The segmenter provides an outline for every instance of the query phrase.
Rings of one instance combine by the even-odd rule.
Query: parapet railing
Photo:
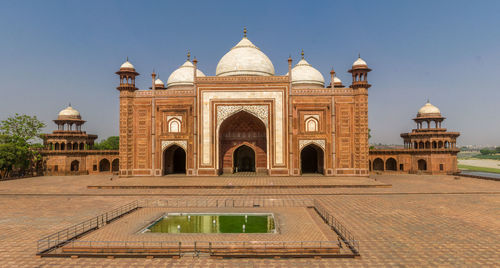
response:
[[[332,215],[328,211],[318,200],[314,200],[314,208],[319,215],[321,216],[325,223],[329,225],[338,235],[342,240],[350,249],[352,253],[358,256],[360,255],[359,247],[359,243],[345,226]]]
[[[70,241],[79,237],[87,233],[113,221],[114,220],[139,208],[137,200],[132,202],[114,209],[108,212],[104,213],[80,223],[74,225],[55,233],[49,235],[44,237],[37,241],[37,254],[42,254],[51,250],[62,246]]]
[[[180,256],[184,254],[208,254],[212,256],[252,256],[275,255],[289,256],[292,255],[301,256],[324,255],[344,255],[348,256],[349,254],[342,251],[339,243],[335,241],[190,241],[186,242],[176,241],[85,241],[73,240],[64,246],[59,254],[64,254],[69,255],[81,253],[135,255],[157,255]]]
[[[212,200],[204,199],[198,199],[194,200],[190,199],[166,199],[144,200],[139,201],[140,207],[155,207],[178,208],[187,208],[191,207],[196,208],[247,208],[270,207],[312,207],[314,204],[313,200],[309,199],[257,199],[247,200],[226,198],[228,199],[216,199]]]

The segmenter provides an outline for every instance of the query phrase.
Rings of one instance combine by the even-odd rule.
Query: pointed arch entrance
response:
[[[175,144],[173,144],[165,149],[163,153],[163,175],[174,174],[186,174],[186,151],[181,147]]]
[[[318,173],[323,174],[324,158],[323,150],[318,146],[314,144],[309,144],[302,149],[300,154],[301,170],[301,174],[308,173]]]
[[[239,172],[254,172],[256,171],[255,162],[255,152],[253,149],[248,146],[244,145],[242,145],[235,150],[233,156],[233,171],[234,173]]]
[[[263,173],[267,172],[267,141],[266,126],[260,119],[246,111],[239,111],[223,121],[219,129],[219,173],[223,173],[227,174],[241,171]]]
[[[418,170],[421,171],[426,171],[427,169],[427,162],[423,159],[419,159],[417,163],[418,165]]]

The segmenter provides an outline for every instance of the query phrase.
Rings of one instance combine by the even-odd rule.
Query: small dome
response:
[[[441,116],[440,110],[429,102],[427,102],[424,106],[420,108],[418,112],[417,117],[422,117],[437,116]]]
[[[243,75],[254,76],[271,76],[275,74],[274,66],[269,58],[247,38],[243,37],[241,41],[222,57],[216,68],[216,76],[233,76],[238,75],[245,76]]]
[[[170,75],[167,81],[167,88],[172,86],[183,85],[187,85],[189,86],[194,84],[194,76],[193,78],[194,72],[193,74],[194,65],[188,60]],[[196,73],[198,77],[205,77],[204,73],[197,69]]]
[[[81,119],[80,113],[69,105],[68,107],[64,109],[59,112],[58,117],[59,120],[72,119]]]
[[[155,86],[165,87],[164,86],[164,85],[163,81],[158,78],[155,80]]]
[[[342,82],[339,78],[335,76],[334,79],[334,83],[337,84],[337,83],[342,84]]]
[[[133,65],[127,60],[127,61],[123,63],[120,67],[120,69],[135,69]]]
[[[292,84],[308,84],[317,85],[323,87],[324,85],[324,78],[322,74],[318,70],[312,67],[303,57],[292,70]]]
[[[359,57],[358,58],[353,64],[352,67],[355,68],[367,68],[367,64],[364,60]]]

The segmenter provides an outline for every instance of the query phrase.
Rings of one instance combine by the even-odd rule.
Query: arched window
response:
[[[80,148],[78,149],[83,150],[85,149],[85,145],[83,142],[79,144],[81,145],[79,146]]]
[[[78,143],[73,143],[73,150],[78,150],[79,146]]]
[[[432,144],[432,148],[435,148],[433,149],[437,148],[437,144],[436,141],[433,141]]]
[[[172,132],[176,133],[177,132],[181,132],[181,123],[178,119],[174,118],[175,119],[171,119],[168,123],[168,132]]]
[[[424,149],[424,143],[423,142],[419,142],[419,149]]]
[[[319,126],[318,119],[310,117],[312,118],[308,118],[305,123],[305,131],[308,132],[317,132],[318,130],[318,124]]]
[[[105,172],[110,171],[110,164],[109,160],[105,159],[102,159],[99,163],[99,171],[101,172]]]
[[[428,149],[430,148],[430,143],[428,140],[425,144],[425,148]]]
[[[118,172],[119,170],[119,159],[117,158],[118,159],[114,159],[112,162],[112,171],[114,172]]]
[[[438,148],[443,148],[443,143],[444,142],[440,141],[438,143]]]
[[[60,147],[59,143],[56,142],[54,146],[54,150],[59,150],[60,148]]]
[[[445,141],[444,144],[444,148],[449,148],[449,145],[448,141]]]
[[[61,143],[60,148],[62,149],[60,150],[65,150],[65,143]]]

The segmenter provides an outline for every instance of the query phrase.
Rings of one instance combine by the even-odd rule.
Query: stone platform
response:
[[[100,184],[87,185],[87,189],[282,189],[305,188],[382,188],[391,187],[391,184],[377,181],[371,178],[361,177],[330,177],[316,176],[294,177],[244,176],[199,177],[173,176],[166,176],[164,177],[144,177],[122,178],[115,178]]]

